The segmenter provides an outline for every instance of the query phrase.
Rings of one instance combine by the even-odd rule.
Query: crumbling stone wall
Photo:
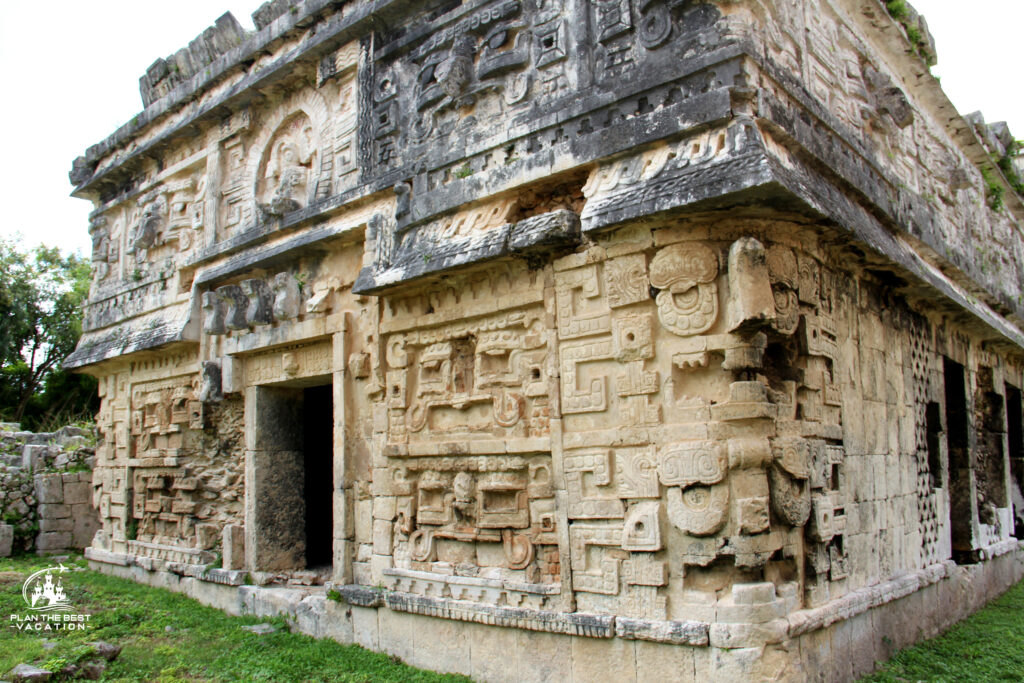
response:
[[[214,596],[207,584],[330,584],[346,615],[302,607],[309,629],[487,679],[561,677],[588,680],[613,670],[693,670],[695,679],[798,678],[823,667],[847,681],[887,654],[877,638],[905,644],[903,613],[933,625],[959,618],[1021,571],[1010,464],[1019,460],[1020,388],[1024,382],[1023,203],[987,150],[1000,135],[956,116],[927,68],[934,44],[914,43],[881,2],[675,1],[307,2],[261,7],[258,33],[240,35],[227,18],[167,62],[199,65],[180,78],[158,61],[142,81],[145,111],[74,164],[75,194],[92,200],[95,274],[83,339],[69,363],[99,377],[101,436],[93,484],[103,526],[87,553],[100,567]],[[441,624],[447,637],[413,648]],[[991,201],[993,182],[1005,190],[1002,204]],[[313,500],[327,490],[329,513]],[[326,432],[310,420],[326,411]]]
[[[92,503],[92,468],[94,461],[95,434],[89,430],[70,426],[53,433],[34,433],[21,431],[16,423],[6,423],[0,437],[3,454],[0,458],[0,556],[7,556],[14,552],[52,553],[73,549],[81,550],[90,545],[94,534],[99,528],[99,517]]]

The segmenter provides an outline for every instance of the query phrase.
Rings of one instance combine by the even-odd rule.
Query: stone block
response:
[[[466,624],[465,639],[470,642],[471,677],[475,680],[516,683],[521,680],[519,668],[521,657],[517,652],[515,634],[507,629],[476,624]]]
[[[297,605],[294,618],[294,623],[298,630],[316,638],[323,638],[326,634],[326,605],[328,601],[325,595],[312,595],[306,597]]]
[[[73,475],[63,475],[64,503],[69,504],[91,504],[92,492],[91,484],[78,481],[78,474],[74,473]]]
[[[392,551],[392,522],[381,519],[378,519],[373,521],[373,553],[381,555],[390,555]]]
[[[71,510],[70,506],[62,504],[40,504],[37,509],[38,513],[40,519],[55,519],[71,517]]]
[[[565,635],[523,630],[518,630],[517,657],[520,680],[527,682],[568,681],[572,679],[571,637]]]
[[[379,609],[380,639],[379,646],[381,650],[398,658],[404,662],[411,663],[415,657],[416,641],[417,637],[423,637],[427,641],[426,635],[418,632],[419,625],[406,612],[398,612],[388,609]]]
[[[34,477],[36,499],[38,503],[51,504],[58,504],[64,502],[63,478],[60,473],[52,473],[48,474],[41,474]]]
[[[100,521],[96,510],[90,505],[86,504],[72,506],[73,518],[73,526],[72,547],[81,549],[89,546],[95,534],[100,528]]]
[[[74,530],[75,522],[74,518],[61,518],[59,519],[39,519],[39,526],[41,532],[70,532]]]
[[[374,519],[391,521],[395,519],[396,513],[396,503],[397,499],[393,496],[378,496],[373,499],[372,503],[373,517]]]
[[[325,615],[323,621],[323,636],[345,645],[349,645],[355,643],[352,612],[348,605],[328,599],[324,606]]]
[[[31,469],[34,471],[45,467],[47,460],[52,460],[61,450],[57,447],[51,446],[44,443],[38,444],[30,444],[23,445],[22,452],[22,467]]]
[[[13,683],[43,683],[50,680],[53,675],[52,671],[24,663],[20,663],[9,672]]]
[[[609,639],[578,637],[573,636],[571,645],[572,655],[572,672],[573,680],[588,681],[609,680],[618,682],[638,681],[635,657],[635,641],[613,638]]]
[[[71,547],[73,538],[71,532],[41,532],[36,539],[36,552],[40,553],[65,550]]]
[[[373,501],[369,499],[357,501],[355,505],[355,539],[360,542],[369,542],[373,537],[374,530],[373,517]]]
[[[7,557],[12,554],[12,550],[14,534],[14,529],[12,525],[6,524],[0,524],[0,557]]]
[[[370,650],[379,651],[380,631],[377,608],[365,608],[351,605],[354,642],[359,645]]]
[[[662,681],[687,680],[693,677],[694,669],[694,654],[695,648],[683,646],[641,641],[636,641],[635,650],[637,673],[637,681]],[[569,680],[565,675],[548,680]]]
[[[237,525],[225,525],[222,531],[222,565],[224,569],[233,570],[239,570],[244,568],[245,564],[245,538],[244,527]]]
[[[215,549],[221,539],[221,531],[216,524],[196,524],[196,543],[197,547],[205,550]]]
[[[466,622],[438,619],[412,614],[404,614],[415,634],[414,650],[406,661],[415,666],[444,673],[469,674],[471,670],[471,653],[472,643],[465,638]],[[508,636],[514,637],[514,632],[509,631]]]

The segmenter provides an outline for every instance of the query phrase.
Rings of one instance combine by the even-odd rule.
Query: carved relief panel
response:
[[[99,510],[102,527],[93,543],[94,548],[134,554],[141,557],[193,563],[210,562],[221,541],[220,532],[224,524],[239,522],[242,513],[243,485],[241,448],[243,433],[241,405],[237,399],[207,404],[199,399],[200,376],[180,373],[196,360],[187,354],[134,362],[131,373],[114,374],[100,379],[103,397],[98,421],[101,436],[94,479],[94,502]]]
[[[613,235],[605,239],[622,251],[607,260],[565,258],[555,274],[564,452],[573,584],[580,608],[657,618],[686,613],[687,574],[719,573],[717,559],[747,570],[778,563],[791,576],[802,559],[798,535],[806,534],[813,569],[807,574],[833,584],[846,576],[842,414],[838,384],[840,332],[833,318],[833,277],[823,277],[818,260],[789,246],[746,237],[728,241],[681,240],[686,231],[665,229],[658,248],[639,238],[630,252]],[[780,365],[804,368],[797,379]]]
[[[389,57],[376,63],[371,88],[373,100],[373,161],[379,169],[410,162],[421,153],[419,146],[430,140],[436,143],[456,134],[463,140],[483,139],[499,132],[490,122],[499,120],[499,113],[560,94],[574,76],[566,67],[572,48],[569,12],[562,0],[535,3],[518,0],[496,0],[473,10],[450,13],[447,23],[439,24],[427,39],[396,58]],[[397,93],[411,93],[411,97],[399,97]]]

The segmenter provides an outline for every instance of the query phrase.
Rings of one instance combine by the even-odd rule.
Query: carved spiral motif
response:
[[[413,432],[421,431],[426,425],[429,411],[427,406],[421,401],[417,401],[410,406],[407,415],[407,419],[408,429]]]
[[[533,559],[534,555],[534,547],[530,539],[520,535],[514,534],[511,529],[502,529],[503,550],[510,569],[523,569],[528,566]]]
[[[717,286],[713,284],[695,286],[681,295],[675,295],[671,290],[662,290],[656,297],[659,318],[664,326],[671,331],[681,336],[689,336],[705,332],[713,325],[718,316]]]
[[[404,336],[400,335],[394,335],[388,340],[386,348],[386,358],[389,365],[394,368],[405,368],[408,362],[408,356],[406,350],[406,341]]]
[[[647,11],[640,21],[638,35],[639,42],[647,49],[653,49],[663,44],[670,37],[672,26],[670,13],[666,5],[658,4]]]
[[[667,490],[667,508],[669,520],[681,531],[696,536],[707,536],[715,533],[723,527],[726,520],[729,495],[727,483],[709,487],[701,486],[692,487],[684,491],[676,486]]]
[[[677,244],[666,247],[656,254],[650,265],[650,279],[652,286],[663,290],[677,283],[689,283],[683,287],[687,289],[695,284],[712,282],[718,275],[718,260],[714,252],[707,246],[699,243]]]
[[[718,260],[716,254],[706,245],[697,243],[671,245],[657,253],[650,264],[650,283],[660,290],[656,298],[659,319],[667,329],[681,336],[689,336],[705,332],[713,325],[718,316],[718,298],[717,286],[714,281],[718,273]]]
[[[411,534],[409,538],[410,554],[411,558],[416,561],[431,561],[434,551],[434,536],[431,530],[418,529]]]
[[[697,446],[679,446],[671,447],[666,451],[658,465],[659,478],[666,486],[679,486],[685,488],[693,484],[708,485],[718,483],[725,477],[727,462],[723,451],[713,444]]]
[[[518,423],[523,413],[525,402],[522,396],[514,392],[499,392],[495,394],[493,404],[493,413],[495,421],[499,426],[506,427],[511,427]]]

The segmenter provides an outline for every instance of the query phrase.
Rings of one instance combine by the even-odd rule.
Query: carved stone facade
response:
[[[1021,388],[1024,383],[1024,202],[1009,190],[1003,208],[986,201],[987,178],[1006,182],[971,124],[957,117],[907,38],[878,0],[491,0],[306,2],[261,7],[253,35],[224,17],[203,36],[203,60],[179,52],[167,61],[206,64],[186,79],[157,63],[143,79],[145,111],[74,164],[76,195],[93,200],[94,280],[82,342],[68,363],[100,378],[102,438],[92,486],[103,524],[87,554],[96,566],[182,590],[233,610],[266,611],[261,585],[285,586],[306,598],[292,615],[304,630],[388,651],[417,664],[493,680],[588,680],[624,669],[640,679],[753,680],[853,679],[893,651],[957,620],[1024,573]]]

